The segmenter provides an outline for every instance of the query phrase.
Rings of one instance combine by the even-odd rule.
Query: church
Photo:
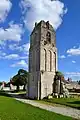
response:
[[[34,99],[42,99],[53,93],[53,86],[55,73],[57,70],[57,56],[56,39],[56,35],[54,30],[52,26],[49,22],[49,21],[46,22],[42,20],[42,21],[38,22],[40,23],[35,23],[35,26],[30,36],[30,41],[29,58],[29,72],[28,89],[28,97]]]

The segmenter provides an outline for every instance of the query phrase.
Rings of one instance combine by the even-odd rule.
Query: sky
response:
[[[17,75],[17,71],[22,68],[23,69],[28,70],[28,59],[30,43],[30,36],[31,32],[34,27],[35,22],[38,22],[42,20],[46,21],[50,21],[50,22],[53,26],[53,27],[56,32],[56,46],[58,50],[58,70],[62,72],[65,76],[65,78],[69,77],[73,79],[74,80],[80,80],[80,33],[80,13],[79,15],[80,7],[80,0],[73,0],[75,1],[67,0],[0,0],[0,81],[9,81],[11,77],[13,77],[16,73]]]

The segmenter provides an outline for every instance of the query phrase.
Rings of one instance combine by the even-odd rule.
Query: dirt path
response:
[[[38,107],[42,109],[43,109],[54,112],[60,114],[67,116],[69,116],[77,119],[80,120],[80,110],[74,109],[74,108],[59,106],[60,107],[56,106],[53,106],[41,103],[37,102],[38,101],[24,99],[15,98],[16,100],[29,104],[33,106]]]

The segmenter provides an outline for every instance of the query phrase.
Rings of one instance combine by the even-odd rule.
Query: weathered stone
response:
[[[29,73],[28,90],[28,97],[30,98],[43,99],[43,98],[48,96],[48,95],[53,93],[53,87],[55,72],[57,69],[57,51],[56,44],[55,40],[56,42],[55,32],[52,26],[51,24],[50,26],[49,22],[46,23],[45,21],[41,21],[41,22],[35,25],[35,27],[32,32],[30,38],[30,42],[29,59],[29,71],[30,75]],[[47,44],[44,44],[45,43]]]

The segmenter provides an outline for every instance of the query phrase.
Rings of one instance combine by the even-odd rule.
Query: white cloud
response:
[[[25,43],[27,44],[24,44],[20,46],[16,44],[11,45],[13,44],[9,45],[9,49],[12,50],[19,50],[20,52],[24,52],[23,53],[28,55],[30,46],[30,43]]]
[[[0,51],[0,59],[15,60],[18,60],[23,59],[27,60],[28,58],[28,56],[21,56],[17,54],[11,54],[7,55],[6,53]]]
[[[72,63],[76,63],[76,61],[72,61]]]
[[[1,50],[0,53],[0,58],[6,56],[6,53]]]
[[[1,40],[0,41],[0,46],[5,46],[5,42]]]
[[[19,55],[17,54],[11,54],[6,56],[5,55],[4,59],[18,59],[19,57]]]
[[[6,18],[12,6],[12,4],[10,0],[0,0],[0,22],[3,22]]]
[[[67,13],[67,9],[65,9],[64,5],[65,4],[58,0],[21,0],[20,7],[21,5],[23,15],[25,16],[24,18],[24,22],[28,29],[31,30],[32,30],[33,27],[35,22],[38,22],[42,20],[49,21],[50,21],[50,22],[53,26],[55,30],[60,26],[63,20],[62,21],[63,15]]]
[[[16,44],[9,44],[9,46],[8,46],[10,50],[14,50],[18,49],[18,45]]]
[[[66,58],[65,55],[61,55],[59,58],[63,59]]]
[[[71,55],[69,54],[66,56],[71,57]]]
[[[80,72],[66,72],[65,74],[67,75],[76,76],[80,76]]]
[[[25,60],[22,60],[16,63],[11,65],[11,67],[21,67],[28,68],[28,65]]]
[[[21,38],[23,31],[22,26],[17,24],[10,23],[9,26],[9,28],[5,29],[4,28],[0,28],[0,41],[5,41],[7,40],[12,41],[16,41],[14,42],[22,40],[21,39]]]
[[[21,51],[26,52],[28,52],[30,47],[30,43],[28,43],[21,46]]]
[[[76,47],[77,46],[73,46],[74,50]]]
[[[80,80],[80,72],[66,72],[65,75],[67,79],[69,77],[73,79],[71,80],[76,80],[74,81]]]
[[[71,55],[80,55],[80,47],[78,48],[72,48],[68,50],[67,51],[68,54]]]

